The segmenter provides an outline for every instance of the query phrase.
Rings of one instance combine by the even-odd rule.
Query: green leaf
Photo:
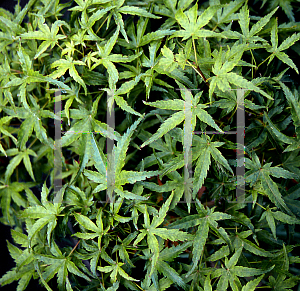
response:
[[[266,273],[270,271],[274,268],[275,265],[270,268],[266,270],[261,270],[253,268],[244,267],[240,266],[235,266],[234,268],[234,272],[237,276],[242,277],[248,277],[252,276],[259,275]]]
[[[253,280],[248,282],[244,287],[243,285],[242,291],[255,291],[255,290],[259,283],[262,279],[265,276],[263,275],[262,275],[256,279]]]
[[[235,15],[234,14],[242,5],[245,1],[243,0],[236,0],[228,3],[225,7],[219,8],[219,10],[217,16],[217,24],[220,24],[230,22]]]
[[[211,160],[211,154],[210,149],[208,146],[202,150],[200,155],[197,161],[195,171],[195,175],[194,184],[193,193],[197,193],[198,191],[202,186],[206,177],[207,177],[209,166],[210,168]]]
[[[85,216],[78,214],[75,213],[74,215],[77,221],[85,228],[89,230],[93,231],[97,233],[99,230],[97,226],[88,218]]]
[[[118,175],[123,167],[125,163],[125,159],[126,153],[127,152],[130,141],[130,139],[137,127],[144,117],[144,115],[134,122],[130,128],[128,128],[126,132],[119,141],[117,146],[115,150],[115,154],[114,158],[117,163],[115,167],[115,175]]]
[[[206,277],[204,284],[204,291],[212,291],[212,288],[210,280],[210,275],[209,273]]]
[[[180,287],[184,289],[187,286],[183,279],[180,276],[174,269],[175,268],[170,267],[169,264],[163,261],[159,260],[157,264],[157,269],[165,276]]]
[[[300,105],[298,100],[298,103],[296,98],[287,86],[281,82],[279,82],[279,83],[282,88],[290,106],[291,106],[291,115],[294,122],[295,127],[300,127]]]
[[[300,220],[290,216],[282,212],[278,211],[277,211],[273,213],[272,213],[275,219],[280,220],[282,222],[289,224],[300,224]]]
[[[242,32],[245,37],[248,37],[249,33],[249,25],[250,21],[249,14],[249,10],[246,5],[244,5],[241,10],[239,14],[239,24],[241,28]]]
[[[137,7],[129,6],[122,6],[119,10],[120,13],[134,15],[156,19],[160,19],[161,17],[155,15],[146,11],[143,9]]]
[[[277,207],[290,214],[292,213],[286,205],[278,189],[278,187],[276,184],[263,169],[261,172],[261,176],[262,174],[261,182],[263,187],[266,191],[270,199]]]
[[[273,60],[274,56],[275,56],[295,70],[298,74],[299,73],[297,68],[296,66],[290,58],[284,53],[282,51],[287,49],[296,43],[300,38],[300,33],[295,33],[284,40],[278,48],[278,34],[277,21],[276,21],[273,26],[271,33],[271,37],[272,47],[267,49],[267,51],[273,53],[270,58],[268,64]]]
[[[109,56],[114,46],[115,45],[118,38],[119,32],[119,28],[118,26],[115,32],[112,37],[108,40],[104,47],[103,55],[108,56]]]
[[[5,176],[5,180],[8,181],[8,180],[11,176],[15,169],[20,163],[23,157],[20,153],[19,155],[15,156],[10,162],[6,169]]]
[[[180,111],[173,114],[173,115],[166,120],[164,122],[159,128],[158,130],[148,141],[143,143],[140,147],[142,148],[147,145],[161,137],[172,129],[174,128],[184,120],[184,112],[182,111]]]
[[[199,225],[197,230],[196,235],[194,239],[193,246],[193,255],[192,262],[193,260],[193,265],[191,269],[186,275],[187,278],[193,271],[196,268],[204,249],[205,244],[208,237],[209,228],[209,224],[207,220],[205,219],[203,219]]]
[[[215,33],[215,32],[203,29],[203,28],[211,19],[214,15],[216,11],[221,7],[217,5],[207,8],[197,19],[197,13],[198,5],[196,4],[185,13],[180,8],[176,13],[175,17],[177,21],[184,30],[175,31],[171,38],[176,37],[183,37],[183,41],[191,37],[195,39],[202,37],[206,37],[221,36],[222,38],[222,35]]]
[[[280,141],[290,144],[294,143],[294,140],[291,138],[281,133],[277,128],[272,122],[266,113],[264,111],[264,115],[270,126],[270,128],[275,135],[277,136]]]
[[[285,39],[278,48],[278,49],[276,50],[281,51],[288,49],[290,47],[300,39],[300,33],[294,33],[293,35]]]
[[[255,35],[262,30],[263,27],[269,22],[271,18],[278,9],[278,7],[277,6],[274,10],[266,15],[253,25],[249,33],[250,36],[254,36]]]
[[[85,63],[81,61],[77,60],[73,60],[73,58],[68,56],[67,55],[67,59],[61,59],[54,62],[51,66],[51,68],[56,68],[56,71],[55,71],[48,76],[51,78],[56,79],[60,77],[65,74],[66,71],[69,70],[69,73],[72,78],[84,88],[85,92],[86,95],[87,93],[87,89],[85,84],[81,77],[79,75],[75,67],[75,65],[85,65]]]
[[[34,57],[36,59],[43,53],[51,46],[51,50],[57,43],[58,45],[58,40],[60,40],[66,38],[66,36],[59,34],[57,34],[60,26],[64,25],[68,27],[70,29],[69,25],[65,22],[63,21],[59,21],[59,20],[53,23],[52,26],[51,31],[45,22],[45,18],[40,18],[38,24],[40,31],[36,31],[28,32],[21,34],[21,38],[26,39],[32,39],[43,40],[43,41],[40,45]]]
[[[170,205],[173,198],[174,193],[172,192],[170,196],[169,196],[167,200],[161,208],[160,208],[158,216],[155,216],[151,224],[151,228],[155,228],[163,223],[163,222],[168,210],[169,210]]]

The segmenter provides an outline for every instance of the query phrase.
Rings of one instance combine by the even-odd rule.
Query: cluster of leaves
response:
[[[17,291],[25,290],[32,279],[36,279],[48,290],[165,290],[175,287],[179,290],[255,291],[258,285],[274,290],[295,290],[300,280],[300,258],[295,255],[299,252],[300,222],[300,124],[299,71],[293,60],[299,56],[300,27],[293,14],[299,7],[292,1],[271,1],[265,8],[266,0],[249,3],[245,0],[224,1],[212,0],[201,3],[191,0],[76,0],[63,4],[58,0],[30,0],[24,8],[16,5],[14,14],[0,8],[0,177],[1,223],[11,226],[11,234],[15,244],[7,243],[8,250],[17,265],[0,278],[1,287],[17,281]],[[235,113],[242,108],[246,117],[244,159],[236,160],[237,143],[227,132],[237,130]],[[247,170],[245,174],[245,200],[236,202],[236,168],[244,164]],[[60,126],[64,136],[58,140],[54,133]],[[55,176],[58,163],[62,165],[61,177]],[[191,178],[187,173],[188,162],[194,171]],[[63,108],[57,112],[58,94]],[[57,190],[56,182],[60,177],[63,186]],[[106,148],[106,143],[114,147],[110,153]],[[244,95],[241,99],[237,89],[243,89]],[[211,130],[221,134],[202,134]]]

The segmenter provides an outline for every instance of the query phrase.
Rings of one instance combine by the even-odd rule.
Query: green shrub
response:
[[[1,287],[18,280],[18,291],[25,290],[31,279],[36,279],[48,290],[144,290],[166,290],[174,287],[180,290],[233,290],[252,291],[258,286],[270,290],[294,290],[300,279],[299,256],[300,190],[300,114],[298,69],[293,60],[299,57],[299,22],[295,22],[294,12],[299,11],[299,3],[280,1],[259,1],[250,4],[243,0],[227,1],[211,0],[201,4],[191,0],[124,1],[120,0],[76,0],[65,4],[50,0],[30,0],[23,10],[17,4],[14,14],[0,9],[1,92],[0,107],[1,156],[0,175],[1,223],[11,226],[11,234],[15,244],[7,243],[8,250],[17,265],[0,279]],[[225,132],[237,130],[237,110],[242,110],[245,117],[245,147],[239,150],[235,136]],[[244,200],[236,196],[237,180],[236,169],[244,165],[246,169]],[[55,173],[62,163],[61,189]],[[53,108],[60,95],[62,111]],[[61,119],[62,139],[53,134],[59,131]],[[194,171],[191,176],[188,171],[189,166]],[[244,158],[238,158],[244,150]]]

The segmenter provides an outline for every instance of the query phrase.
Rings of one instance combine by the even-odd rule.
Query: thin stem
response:
[[[84,53],[84,48],[82,44],[81,43],[81,47],[83,52],[81,52],[82,56],[84,57],[85,56]]]
[[[33,142],[29,145],[28,149],[30,149],[33,144],[37,141],[37,138],[35,138]]]
[[[100,25],[95,34],[97,35],[99,31],[102,27],[103,25],[106,21],[108,19],[109,15],[108,15],[101,25]]]
[[[141,288],[138,284],[134,282],[134,283],[139,289],[143,291],[144,289]]]
[[[182,45],[176,38],[175,40],[177,43],[181,48],[185,48],[184,45]]]
[[[43,110],[48,103],[49,101],[49,98],[46,103],[45,103],[42,108]]]
[[[11,71],[14,71],[19,74],[23,74],[23,72],[15,69],[11,69]]]
[[[213,283],[211,285],[213,286],[217,280],[219,278],[215,278]]]
[[[250,48],[250,52],[252,56],[252,61],[254,61],[255,67],[256,65],[257,67],[256,62],[251,49]],[[251,71],[252,73],[252,79],[254,79],[254,73],[253,66]]]
[[[207,81],[207,80],[202,72],[198,66],[195,68],[187,59],[188,64],[195,70],[197,74],[201,76],[201,77],[205,82],[208,87],[209,87],[209,85]]]
[[[116,261],[118,264],[118,256],[116,251]],[[117,238],[116,240],[116,247],[117,245]]]
[[[63,51],[63,49],[58,42],[57,44],[62,51]]]
[[[195,70],[197,74],[201,76],[203,79],[203,77],[197,69],[187,60],[188,64]]]
[[[217,25],[213,28],[212,32],[213,30],[213,33],[218,26],[218,24],[216,24]]]
[[[69,258],[70,256],[75,250],[79,244],[81,240],[80,239],[71,251],[68,256]]]
[[[257,67],[257,69],[266,61],[274,54],[269,55],[263,62],[261,62]]]
[[[67,37],[61,25],[60,28],[60,29],[64,36]],[[58,22],[58,19],[56,15],[55,17]]]
[[[266,207],[265,209],[263,206],[256,202],[257,206],[258,205],[266,211]]]
[[[230,117],[229,120],[232,118],[235,113],[237,109],[237,107],[236,107],[233,113]]]
[[[194,38],[192,38],[192,40],[194,51],[196,66],[198,67],[197,55],[196,50]]]

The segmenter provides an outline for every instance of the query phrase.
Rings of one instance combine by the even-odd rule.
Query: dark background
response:
[[[18,2],[19,1],[11,0],[5,0],[3,1],[4,0],[0,1],[0,7],[5,9],[8,10],[13,13],[14,12],[14,8],[15,6]],[[28,2],[28,0],[20,0],[20,6],[23,8]]]

